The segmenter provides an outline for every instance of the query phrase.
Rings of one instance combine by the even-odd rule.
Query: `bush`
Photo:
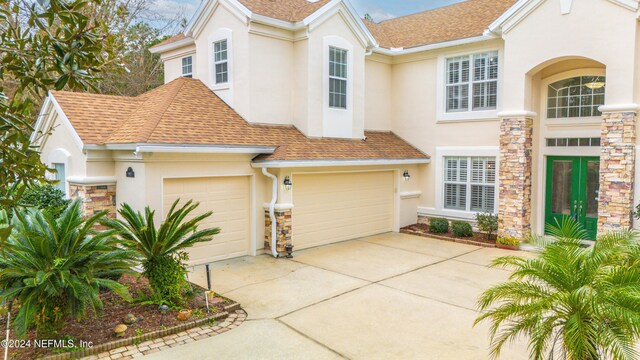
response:
[[[452,221],[451,226],[453,234],[458,237],[472,237],[473,235],[472,228],[470,224],[466,222],[462,221]]]
[[[26,206],[35,207],[41,210],[49,211],[56,217],[68,206],[71,200],[65,198],[65,193],[53,185],[51,184],[45,184],[41,185],[34,185],[26,189],[21,200],[21,203]]]
[[[499,237],[496,241],[496,243],[508,246],[517,246],[520,244],[520,240],[516,238],[510,237]]]
[[[52,213],[35,208],[24,208],[15,211],[12,220],[13,230],[0,253],[0,298],[4,301],[14,301],[20,305],[14,323],[18,337],[24,336],[29,329],[35,326],[39,338],[56,337],[65,319],[72,317],[79,321],[86,316],[87,312],[94,313],[102,308],[99,292],[101,287],[108,288],[124,298],[129,298],[127,287],[107,278],[114,275],[129,272],[134,263],[135,253],[118,247],[119,241],[114,235],[113,231],[96,232],[93,228],[95,223],[107,213],[101,212],[87,219],[82,218],[81,201],[75,200],[55,219]]]
[[[449,222],[447,219],[443,218],[431,218],[429,221],[429,231],[436,234],[447,233],[449,232]]]
[[[493,233],[497,231],[498,227],[498,216],[490,213],[476,213],[476,219],[477,225],[479,230],[487,235],[487,239],[491,239]]]
[[[187,258],[184,250],[198,243],[212,240],[214,235],[220,232],[220,228],[209,228],[199,231],[198,226],[200,222],[212,215],[212,211],[198,216],[188,217],[200,204],[189,201],[181,207],[177,208],[180,198],[174,202],[164,220],[156,230],[154,219],[155,212],[146,207],[144,214],[134,211],[129,204],[123,204],[119,212],[123,220],[104,218],[101,223],[109,228],[114,229],[122,239],[122,245],[138,253],[140,259],[145,270],[144,275],[148,278],[153,293],[172,305],[181,305],[184,299],[183,294],[188,286],[185,277],[186,271],[183,263]]]

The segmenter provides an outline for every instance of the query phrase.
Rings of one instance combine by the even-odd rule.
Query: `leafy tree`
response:
[[[0,207],[8,210],[16,205],[24,190],[34,182],[44,181],[46,168],[40,161],[40,156],[31,143],[33,116],[48,90],[68,88],[85,90],[91,88],[102,66],[113,58],[112,50],[118,38],[115,34],[113,25],[128,11],[113,0],[50,0],[43,2],[12,0],[0,0],[0,164]],[[6,239],[9,230],[0,232],[0,240]]]
[[[586,237],[586,231],[570,217],[560,223],[547,229],[554,239],[550,242],[540,238],[534,240],[542,245],[538,258],[529,259],[513,256],[502,257],[495,260],[491,266],[514,270],[508,282],[493,287],[482,294],[478,302],[481,315],[477,318],[476,323],[486,320],[491,323],[491,355],[496,358],[505,344],[521,336],[528,336],[531,359],[557,358],[593,360],[598,359],[638,359],[640,355],[635,348],[640,337],[640,247],[637,233],[630,230],[603,234],[592,248],[584,248],[580,240]]]
[[[93,312],[99,311],[103,305],[98,295],[100,288],[107,288],[128,299],[128,292],[125,286],[108,278],[130,271],[135,255],[132,251],[119,247],[119,241],[114,235],[115,231],[94,232],[94,226],[107,212],[101,212],[87,219],[82,218],[81,203],[79,199],[69,205],[57,219],[49,212],[34,208],[25,208],[17,209],[12,217],[13,231],[5,245],[6,249],[0,255],[0,299],[9,301],[16,300],[21,304],[14,323],[18,336],[24,336],[28,329],[35,326],[39,337],[56,336],[64,320],[70,316],[79,320],[86,316],[89,310]],[[0,222],[6,226],[6,216],[0,215]]]
[[[205,219],[211,216],[213,212],[209,212],[196,216],[188,216],[200,205],[190,200],[181,207],[177,207],[180,200],[178,199],[172,205],[164,221],[156,228],[154,220],[155,211],[146,206],[144,214],[135,211],[127,204],[123,204],[120,210],[118,211],[123,220],[104,218],[101,223],[111,229],[115,230],[123,240],[122,245],[138,253],[144,268],[144,273],[150,283],[152,290],[163,299],[173,304],[179,304],[183,302],[182,295],[187,286],[183,262],[186,258],[185,250],[198,243],[212,240],[214,235],[220,232],[220,228],[209,228],[198,231],[198,225]]]

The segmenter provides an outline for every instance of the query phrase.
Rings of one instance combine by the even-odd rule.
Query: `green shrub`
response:
[[[79,320],[85,317],[88,312],[94,313],[103,307],[99,292],[102,286],[125,298],[129,298],[127,287],[107,278],[116,274],[131,272],[130,268],[134,265],[135,253],[118,247],[119,241],[114,235],[114,231],[95,232],[94,224],[107,213],[101,212],[85,220],[82,215],[80,200],[75,200],[56,219],[52,213],[35,208],[22,208],[15,211],[12,220],[13,230],[0,253],[0,298],[4,301],[14,301],[20,305],[14,323],[17,335],[23,337],[30,328],[35,327],[39,338],[56,337],[65,319],[72,317]]]
[[[470,224],[466,222],[457,220],[458,221],[452,221],[451,226],[453,234],[458,237],[472,237],[473,235],[472,228]]]
[[[68,206],[71,200],[65,198],[65,193],[53,185],[51,184],[45,184],[41,185],[34,185],[26,189],[20,202],[24,205],[34,207],[51,212],[56,217]]]
[[[212,240],[214,235],[220,232],[219,228],[198,229],[198,224],[210,216],[213,212],[209,212],[184,220],[187,216],[195,210],[199,204],[189,201],[181,207],[177,208],[180,198],[174,202],[164,220],[157,229],[154,222],[155,211],[146,206],[144,214],[135,211],[127,204],[123,204],[119,212],[123,220],[104,218],[101,223],[109,228],[114,229],[122,239],[122,245],[138,253],[144,268],[144,275],[148,278],[154,297],[161,296],[153,301],[163,300],[173,305],[179,305],[183,303],[184,293],[188,287],[185,277],[185,271],[183,262],[187,259],[184,250],[198,243]]]
[[[510,237],[499,237],[496,241],[496,243],[508,246],[517,246],[520,244],[520,240],[516,238]]]
[[[494,232],[496,232],[498,228],[498,216],[490,213],[476,213],[476,219],[477,225],[479,230],[487,235],[487,239],[491,239]]]
[[[439,234],[442,233],[448,233],[449,231],[449,222],[447,219],[443,218],[431,218],[429,221],[429,230],[430,232]]]

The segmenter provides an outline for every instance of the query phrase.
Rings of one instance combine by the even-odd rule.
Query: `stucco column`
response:
[[[600,234],[604,232],[631,228],[634,206],[633,193],[634,189],[636,130],[637,108],[629,111],[611,106],[605,106],[601,108],[603,115],[603,119],[601,127],[600,178],[598,213],[598,230]]]
[[[532,149],[533,117],[536,115],[528,112],[509,114],[500,114],[500,155],[499,178],[499,203],[498,212],[499,220],[498,237],[513,237],[521,239],[529,235],[531,231],[531,189],[532,167]]]

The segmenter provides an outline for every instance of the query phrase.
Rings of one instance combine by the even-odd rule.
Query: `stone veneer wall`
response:
[[[630,228],[632,224],[634,182],[635,168],[636,118],[636,112],[626,112],[622,113],[604,113],[601,129],[600,175],[598,233]]]
[[[502,118],[500,125],[500,157],[499,180],[499,222],[498,237],[513,237],[521,239],[529,235],[531,231],[531,196],[533,119],[526,117],[514,117],[512,118]]]
[[[116,185],[91,185],[77,184],[69,183],[69,191],[71,199],[81,198],[83,202],[83,215],[87,217],[92,215],[100,211],[105,210],[109,211],[107,217],[116,218]]]
[[[275,210],[276,226],[276,232],[277,242],[276,248],[278,253],[284,253],[286,244],[291,244],[292,223],[291,219],[292,213],[290,209],[288,210]],[[268,209],[265,212],[265,240],[264,245],[267,250],[271,250],[271,226],[272,224]]]

